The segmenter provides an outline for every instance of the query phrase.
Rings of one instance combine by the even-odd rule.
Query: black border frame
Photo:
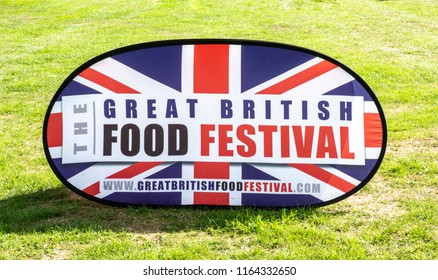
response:
[[[372,178],[376,173],[382,162],[385,154],[387,143],[387,129],[386,120],[381,105],[373,91],[363,79],[351,69],[335,59],[321,53],[302,47],[281,43],[266,41],[239,39],[178,39],[176,40],[168,40],[147,42],[127,46],[111,50],[95,57],[89,60],[80,66],[69,75],[63,82],[53,97],[48,107],[44,118],[43,133],[42,137],[45,155],[48,162],[52,170],[61,182],[71,190],[81,196],[92,201],[108,205],[123,207],[137,207],[146,206],[150,207],[155,206],[168,207],[203,206],[201,205],[162,205],[121,203],[98,198],[88,194],[80,190],[68,182],[57,168],[50,154],[47,139],[47,129],[49,116],[58,97],[69,83],[84,70],[94,64],[104,59],[121,53],[148,48],[170,46],[177,46],[199,44],[230,44],[254,46],[260,46],[284,49],[298,51],[310,54],[324,59],[340,67],[352,76],[363,86],[374,102],[377,108],[382,124],[382,145],[380,154],[373,168],[363,181],[349,192],[330,200],[320,203],[304,205],[290,206],[227,206],[230,207],[246,207],[269,208],[295,208],[318,207],[324,206],[336,203],[354,194],[364,187]],[[208,207],[225,207],[221,205],[208,205]]]

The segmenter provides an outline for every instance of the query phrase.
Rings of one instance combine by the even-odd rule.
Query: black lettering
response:
[[[169,141],[168,146],[169,144],[169,149],[168,154],[171,155],[184,155],[187,153],[188,145],[188,131],[186,126],[181,124],[169,124],[168,129]]]
[[[137,155],[140,149],[140,133],[139,129],[136,125],[132,124],[127,124],[122,127],[121,132],[121,149],[122,153],[126,156],[133,156]]]
[[[103,127],[104,130],[103,135],[103,155],[106,156],[111,156],[112,154],[112,143],[116,143],[117,142],[117,138],[112,135],[113,131],[118,129],[118,128],[117,124],[105,124]]]
[[[144,149],[146,154],[150,156],[156,156],[160,155],[163,151],[164,145],[164,133],[163,129],[160,125],[156,124],[150,124],[145,128],[144,143]]]

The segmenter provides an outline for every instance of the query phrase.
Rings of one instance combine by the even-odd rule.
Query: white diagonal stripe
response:
[[[341,86],[354,80],[354,78],[342,69],[338,67],[325,73],[286,92],[283,95],[285,98],[287,95],[300,96],[304,97],[310,95],[315,96],[322,95]]]
[[[250,89],[244,92],[244,94],[255,94],[260,91],[278,83],[286,79],[315,65],[319,63],[324,60],[321,58],[317,57],[315,58],[310,60],[306,62],[275,77]]]
[[[62,147],[60,146],[58,147],[50,147],[49,150],[50,155],[52,159],[57,159],[62,157]]]
[[[80,190],[82,190],[90,186],[123,169],[132,165],[132,163],[98,163],[90,167],[68,179],[68,183],[69,182]]]
[[[51,112],[51,114],[60,113],[62,113],[62,101],[56,101],[53,106]]]
[[[93,89],[104,94],[116,94],[116,93],[96,83],[82,77],[78,76],[76,76],[73,80],[83,85]]]
[[[307,174],[287,165],[275,165],[255,164],[251,164],[256,168],[280,180],[280,182],[292,182],[295,186],[299,183],[319,183],[322,185],[320,193],[294,193],[296,194],[311,195],[323,201],[327,201],[343,195],[345,193],[340,190]]]

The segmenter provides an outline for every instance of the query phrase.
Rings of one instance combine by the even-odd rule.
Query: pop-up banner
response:
[[[208,205],[284,207],[328,205],[345,198],[362,188],[376,172],[383,158],[386,145],[386,126],[383,111],[376,97],[368,85],[354,72],[339,62],[320,53],[294,46],[268,42],[237,40],[202,39],[153,42],[129,46],[105,53],[87,62],[76,70],[64,81],[49,105],[44,124],[43,139],[46,156],[51,167],[60,180],[73,191],[91,200],[119,206],[138,205]]]

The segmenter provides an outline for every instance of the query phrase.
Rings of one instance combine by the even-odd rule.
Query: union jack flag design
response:
[[[182,40],[143,44],[127,47],[104,54],[86,63],[70,75],[57,92],[49,107],[45,122],[43,136],[46,155],[53,170],[67,186],[84,197],[100,202],[117,205],[210,205],[288,207],[331,204],[349,196],[365,185],[375,173],[383,158],[386,144],[386,127],[383,112],[374,94],[361,78],[342,64],[319,53],[296,47],[264,42],[221,40]],[[77,95],[101,94],[110,96],[128,94],[147,94],[151,91],[171,93],[177,95],[197,95],[201,94],[244,95],[249,98],[256,95],[291,95],[305,93],[321,96],[361,96],[364,101],[364,125],[365,165],[317,164],[265,164],[245,162],[166,162],[158,160],[154,162],[95,162],[62,164],[63,126],[63,116],[62,107],[63,97]],[[121,180],[125,179],[140,181],[175,182],[176,188],[158,188],[153,191],[132,191],[133,186],[119,185],[102,185],[103,180]],[[265,188],[258,192],[235,188],[225,190],[219,187],[227,182],[249,182],[253,185],[263,181]],[[216,182],[218,188],[201,190],[192,182]],[[312,184],[296,184],[292,187],[283,185],[289,191],[279,192],[280,185],[276,184],[282,182],[312,182]]]

